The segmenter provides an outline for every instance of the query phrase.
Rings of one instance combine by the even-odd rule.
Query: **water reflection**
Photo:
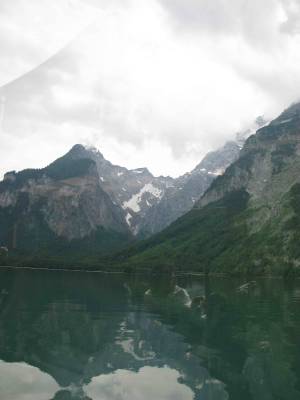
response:
[[[177,371],[166,367],[162,368],[150,367],[143,367],[138,372],[134,372],[126,370],[118,370],[111,374],[98,376],[92,379],[91,383],[84,388],[86,392],[92,399],[111,400],[117,400],[121,399],[128,400],[138,400],[142,399],[147,400],[159,399],[170,400],[192,400],[194,395],[191,389],[185,385],[178,382],[180,375]]]
[[[24,363],[6,363],[0,360],[0,391],[1,399],[10,400],[49,400],[59,389],[59,387],[53,378],[49,375],[41,371],[37,368],[28,365]]]
[[[103,400],[152,399],[244,400],[299,399],[300,354],[299,345],[299,287],[297,283],[287,286],[283,282],[268,280],[249,283],[218,279],[209,281],[199,278],[152,277],[138,276],[127,277],[92,274],[1,271],[0,276],[0,360],[0,398],[17,400],[42,399],[52,400],[81,399]]]

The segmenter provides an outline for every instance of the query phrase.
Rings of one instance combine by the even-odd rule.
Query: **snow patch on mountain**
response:
[[[294,119],[292,118],[288,118],[290,119],[286,119],[284,120],[279,122],[278,125],[285,124],[292,121]]]
[[[130,220],[132,219],[132,215],[129,213],[127,213],[126,217],[126,221],[129,227],[130,225],[131,227],[131,223]]]
[[[151,183],[149,183],[144,186],[139,192],[131,197],[128,201],[124,202],[122,206],[124,210],[125,209],[130,209],[135,212],[137,213],[141,210],[140,203],[142,200],[144,194],[148,193],[155,197],[156,198],[160,199],[162,196],[162,191]]]
[[[218,169],[217,169],[213,171],[208,172],[209,175],[219,176],[224,174],[225,170],[224,168],[220,168]]]

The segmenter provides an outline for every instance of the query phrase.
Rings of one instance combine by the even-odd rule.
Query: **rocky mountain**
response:
[[[155,267],[168,264],[172,268],[195,270],[206,272],[222,272],[233,273],[237,272],[287,275],[300,273],[300,254],[299,250],[300,230],[300,103],[291,106],[267,126],[258,130],[256,134],[249,137],[240,153],[239,158],[228,168],[224,174],[216,179],[190,212],[178,220],[160,234],[153,237],[127,252],[131,266],[135,263]]]
[[[232,164],[239,156],[240,151],[248,137],[257,131],[260,127],[265,126],[268,122],[260,115],[249,128],[244,131],[237,133],[235,140],[226,142],[225,145],[215,151],[209,152],[197,166],[191,171],[176,179],[166,187],[161,198],[145,211],[135,230],[141,237],[148,237],[163,230],[173,222],[191,210],[196,203],[210,186],[211,184],[218,176],[223,175],[228,166]]]
[[[191,171],[176,179],[170,180],[157,201],[152,203],[151,207],[145,208],[141,218],[136,218],[137,223],[134,228],[134,232],[142,237],[147,237],[159,232],[192,209],[195,204],[209,187],[216,177],[223,175],[227,167],[235,161],[239,156],[240,151],[248,137],[255,132],[261,127],[268,123],[261,115],[253,123],[249,128],[244,131],[237,133],[235,140],[226,142],[224,146],[207,154],[201,162]]]
[[[112,201],[110,197],[101,186],[96,164],[90,159],[75,160],[68,154],[43,169],[37,170],[31,169],[17,173],[13,172],[7,173],[0,185],[0,242],[9,248],[19,252],[41,253],[51,251],[51,253],[60,254],[69,250],[76,252],[85,247],[85,252],[93,247],[102,253],[130,240],[131,234],[120,210]]]
[[[112,164],[95,148],[88,148],[79,144],[74,146],[67,155],[74,160],[90,159],[96,163],[101,187],[110,197],[113,203],[122,210],[128,227],[134,236],[146,237],[158,232],[165,228],[171,223],[191,209],[217,176],[222,175],[229,165],[236,160],[247,135],[251,130],[247,131],[237,135],[236,141],[230,141],[218,150],[208,153],[200,163],[191,171],[178,178],[164,177],[155,177],[145,168],[131,170]],[[260,125],[255,123],[256,128]]]
[[[104,158],[100,151],[94,148],[87,148],[79,144],[74,146],[67,155],[74,160],[79,160],[88,159],[93,161],[96,165],[99,177],[101,188],[108,194],[115,206],[121,210],[125,221],[128,227],[134,235],[138,234],[140,229],[140,225],[148,209],[159,203],[168,189],[174,186],[174,180],[170,177],[155,177],[145,168],[130,170],[126,168],[114,165]]]
[[[140,224],[139,232],[145,236],[149,236],[162,230],[184,214],[191,210],[196,202],[200,199],[201,195],[205,192],[216,177],[223,174],[226,169],[231,163],[237,159],[240,151],[239,145],[234,140],[226,143],[223,147],[216,151],[207,154],[206,156],[194,170],[174,180],[172,185],[167,188],[164,194],[158,203],[148,209]]]

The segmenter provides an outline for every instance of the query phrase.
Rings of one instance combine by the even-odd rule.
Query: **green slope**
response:
[[[249,223],[255,212],[248,207],[249,195],[244,191],[233,192],[225,196],[222,200],[212,203],[201,209],[194,209],[160,234],[155,236],[149,240],[142,242],[118,255],[116,261],[125,267],[138,269],[147,268],[157,272],[174,270],[179,271],[192,271],[206,273],[244,274],[293,276],[300,275],[300,268],[297,263],[300,257],[300,184],[296,184],[285,197],[281,213],[274,219],[267,221],[258,232],[252,232]]]
[[[239,223],[239,219],[248,202],[248,194],[242,191],[232,193],[222,200],[208,206],[200,210],[194,209],[183,217],[179,219],[168,228],[161,233],[146,241],[140,243],[119,255],[119,261],[124,262],[129,266],[138,268],[142,267],[163,270],[173,268],[180,270],[199,271],[204,272],[212,269],[217,270],[216,266],[230,249],[233,242],[243,235],[245,228],[243,223]]]
[[[178,220],[160,234],[131,248],[118,256],[117,261],[129,268],[148,268],[158,271],[165,269],[233,274],[239,273],[289,276],[300,275],[300,104],[296,104],[288,109],[269,125],[261,129],[247,141],[239,159],[228,168],[224,175],[215,180],[209,189],[192,211]]]

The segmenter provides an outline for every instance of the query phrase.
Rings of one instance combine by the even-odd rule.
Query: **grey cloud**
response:
[[[281,31],[285,33],[292,34],[299,34],[300,32],[300,3],[296,0],[282,0],[282,4],[284,8],[287,15],[287,21],[282,24],[281,27]]]
[[[300,76],[297,70],[299,63],[295,53],[293,62],[288,63],[285,57],[289,47],[298,37],[286,37],[300,34],[300,0],[216,0],[210,1],[188,0],[159,0],[170,16],[175,27],[192,34],[194,39],[197,35],[204,35],[215,41],[217,46],[225,37],[239,38],[252,49],[252,57],[256,58],[256,62],[251,62],[250,54],[240,54],[240,59],[230,50],[225,52],[227,58],[227,62],[231,63],[232,67],[241,78],[256,86],[259,90],[268,95],[273,103],[276,103],[276,112],[298,98],[300,94]],[[280,13],[286,13],[286,21],[282,22],[279,17]]]
[[[280,65],[271,71],[263,72],[258,70],[260,68],[253,68],[243,65],[234,67],[241,77],[255,85],[269,95],[275,105],[275,113],[279,113],[293,102],[300,101],[300,75],[296,73],[283,73]]]
[[[13,0],[1,0],[0,5],[0,46],[1,50],[0,73],[0,85],[3,85],[13,80],[33,69],[53,55],[67,44],[92,21],[94,17],[89,7],[78,0]]]
[[[231,13],[230,7],[226,7],[222,0],[204,2],[197,0],[190,0],[186,1],[178,0],[159,0],[162,4],[176,20],[179,23],[184,27],[189,29],[193,28],[207,30],[211,30],[217,32],[225,32],[234,31],[239,27],[240,22],[236,15]]]
[[[120,141],[124,141],[138,146],[142,145],[144,138],[140,129],[143,110],[138,109],[133,117],[139,119],[140,123],[136,123],[138,129],[134,130],[132,124],[128,120],[128,104],[125,99],[119,102],[110,94],[109,85],[104,82],[95,82],[94,86],[87,101],[80,98],[80,87],[76,86],[78,82],[78,64],[75,53],[70,48],[66,48],[35,69],[2,88],[0,93],[5,99],[4,131],[16,137],[22,137],[37,133],[41,135],[46,135],[50,134],[42,130],[46,124],[53,125],[53,131],[58,126],[65,123],[72,124],[87,129],[102,131]],[[53,93],[53,88],[58,88],[62,91],[67,93],[73,86],[79,103],[62,105],[58,103]]]
[[[85,0],[86,3],[91,6],[97,8],[101,9],[110,7],[115,6],[128,7],[130,4],[130,0]]]
[[[297,0],[220,0],[209,1],[188,0],[159,0],[162,5],[167,11],[178,26],[189,31],[196,30],[205,33],[217,35],[238,35],[242,37],[251,44],[259,45],[268,43],[274,39],[274,35],[281,30],[285,30],[291,32],[299,27],[299,5],[295,4]],[[280,6],[283,6],[288,15],[289,21],[281,27],[280,23],[276,23],[276,19]]]

